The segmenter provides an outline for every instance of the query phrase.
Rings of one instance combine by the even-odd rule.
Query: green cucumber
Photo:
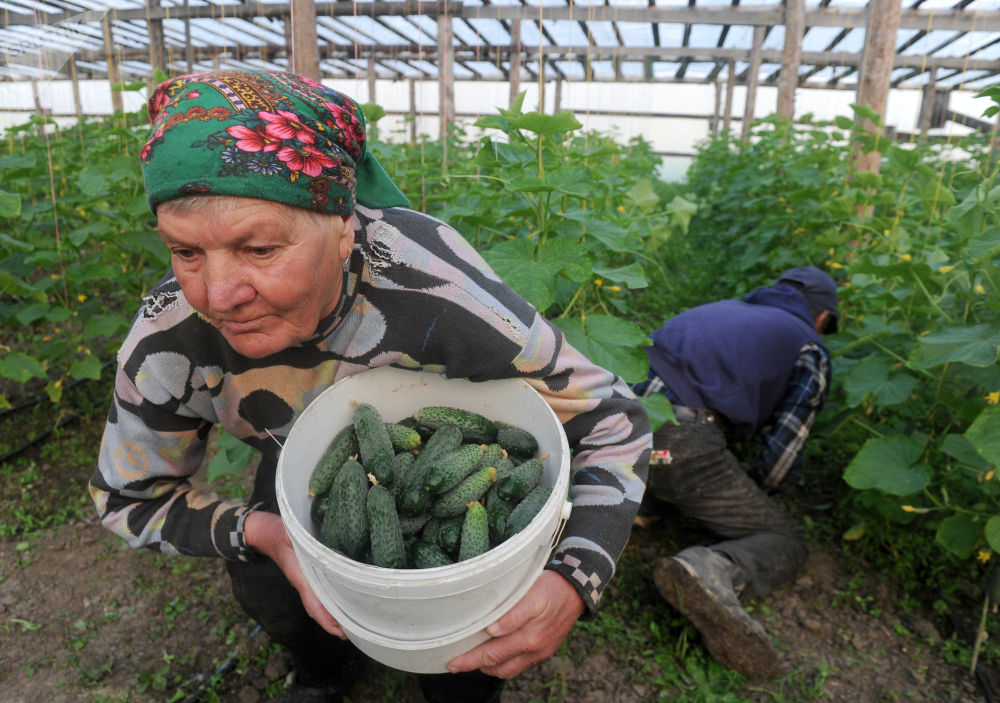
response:
[[[405,552],[399,517],[397,513],[394,499],[389,489],[381,485],[374,485],[367,492],[367,514],[369,525],[372,557],[370,562],[376,566],[387,568],[403,568],[405,564]]]
[[[384,421],[376,408],[368,403],[357,403],[353,413],[353,423],[357,437],[360,461],[368,473],[372,474],[379,484],[388,485],[392,482],[392,462],[395,455],[390,437]]]
[[[498,463],[504,459],[506,455],[504,450],[498,443],[493,443],[486,446],[479,460],[477,461],[475,469],[478,470],[489,467],[496,467]]]
[[[424,513],[415,516],[399,515],[400,530],[404,538],[413,535],[420,533],[432,516],[428,513]]]
[[[457,426],[463,433],[463,441],[467,443],[488,444],[496,441],[497,429],[495,423],[482,415],[471,411],[445,406],[427,406],[414,413],[413,417],[417,422],[434,428],[438,428],[450,424]]]
[[[489,549],[489,541],[486,509],[479,502],[470,502],[467,508],[463,522],[458,557],[458,561],[468,560],[485,552]]]
[[[423,486],[424,490],[430,493],[442,493],[457,485],[474,471],[478,460],[483,452],[483,445],[464,444],[457,449],[443,457],[430,468],[424,478]]]
[[[397,510],[402,504],[402,497],[405,489],[406,477],[416,458],[414,454],[407,451],[396,453],[393,460],[392,467],[393,479],[390,486],[390,489],[396,502]]]
[[[394,452],[411,451],[418,448],[423,441],[421,436],[417,430],[410,428],[398,423],[387,422],[386,427]]]
[[[538,450],[538,443],[534,435],[524,429],[502,421],[494,421],[497,428],[497,436],[496,441],[510,454],[525,459],[533,457]]]
[[[457,554],[460,544],[464,516],[457,516],[442,520],[437,537],[437,543],[445,552],[451,555]]]
[[[495,484],[490,487],[486,495],[486,505],[488,526],[491,543],[495,545],[504,541],[506,537],[506,522],[515,505],[498,496]]]
[[[326,500],[330,492],[329,488],[328,490],[320,494],[313,496],[310,506],[310,516],[313,522],[318,526],[322,526],[326,512]]]
[[[525,528],[539,512],[551,494],[553,488],[549,485],[538,485],[530,492],[515,506],[506,522],[505,533],[507,539]]]
[[[425,443],[421,451],[417,454],[417,458],[414,464],[414,469],[421,469],[434,463],[444,456],[460,447],[462,443],[461,429],[453,425],[447,425],[438,429],[434,433]]]
[[[416,430],[420,435],[423,441],[425,442],[433,435],[436,430],[416,421],[413,417],[407,417],[399,420],[396,424]]]
[[[326,520],[334,519],[336,523],[336,541],[337,549],[352,559],[359,560],[363,558],[369,547],[369,530],[366,506],[369,483],[366,471],[360,463],[354,460],[349,460],[342,466],[332,489],[336,491],[333,514],[328,507]]]
[[[456,516],[464,513],[468,504],[478,500],[484,496],[496,480],[497,473],[495,468],[489,467],[475,472],[463,480],[456,486],[442,494],[433,502],[430,511],[433,516],[441,518]]]
[[[358,445],[353,425],[348,425],[339,431],[331,441],[311,474],[307,492],[308,496],[313,496],[327,491],[332,485],[337,473],[344,462],[358,452]]]
[[[449,565],[453,563],[452,559],[435,543],[424,539],[418,539],[411,545],[411,555],[415,567],[420,569],[427,568],[432,568]]]
[[[515,465],[511,458],[507,456],[502,456],[499,460],[495,462],[494,466],[497,470],[498,474],[498,480],[512,474],[515,468]]]
[[[514,471],[497,482],[497,491],[500,497],[512,501],[519,501],[527,495],[539,482],[543,474],[543,463],[537,457],[526,461],[516,467]]]

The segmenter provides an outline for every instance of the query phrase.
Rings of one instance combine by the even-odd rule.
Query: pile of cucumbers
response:
[[[547,500],[553,488],[541,482],[544,456],[539,457],[537,439],[527,430],[474,412],[447,406],[426,406],[399,422],[387,422],[370,403],[354,403],[353,422],[337,432],[310,476],[311,517],[318,527],[319,539],[325,546],[357,561],[388,568],[432,568],[470,559],[502,543],[528,525]]]

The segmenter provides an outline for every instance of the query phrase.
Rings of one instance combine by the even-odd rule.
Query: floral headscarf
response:
[[[364,113],[354,100],[305,77],[287,73],[250,70],[228,70],[187,75],[164,81],[147,101],[153,132],[140,153],[147,198],[153,213],[161,202],[193,194],[222,194],[266,199],[321,213],[347,215],[353,212],[356,200],[366,206],[376,208],[410,205],[366,146]]]

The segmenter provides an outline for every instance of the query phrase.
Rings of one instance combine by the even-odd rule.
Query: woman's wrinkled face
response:
[[[169,249],[174,273],[189,303],[220,331],[236,352],[251,358],[261,358],[300,343],[315,334],[319,321],[334,309],[341,293],[344,262],[353,247],[352,217],[318,216],[273,202],[251,198],[219,197],[219,203],[186,211],[161,205],[158,211],[158,232]]]

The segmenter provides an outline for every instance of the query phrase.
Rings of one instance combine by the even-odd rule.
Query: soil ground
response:
[[[557,656],[534,666],[509,683],[503,695],[504,703],[569,700],[578,702],[703,701],[949,701],[966,703],[993,699],[988,675],[973,677],[957,663],[955,626],[932,609],[901,608],[902,595],[844,553],[842,543],[812,543],[810,561],[792,584],[751,604],[751,611],[772,634],[784,660],[784,676],[774,681],[747,681],[708,661],[695,631],[659,597],[652,582],[652,565],[679,542],[703,537],[668,519],[644,529],[637,528],[602,603],[605,615],[576,627]],[[165,557],[151,552],[130,550],[85,512],[68,523],[0,541],[0,703],[103,701],[227,701],[251,703],[279,698],[289,674],[288,656],[254,627],[234,604],[221,561]],[[413,677],[373,663],[350,692],[349,701],[422,701]],[[77,430],[97,442],[102,422],[98,417]],[[79,467],[77,475],[61,477],[84,490],[91,467]],[[18,500],[9,484],[0,499]],[[969,605],[969,622],[979,618],[974,605]]]

